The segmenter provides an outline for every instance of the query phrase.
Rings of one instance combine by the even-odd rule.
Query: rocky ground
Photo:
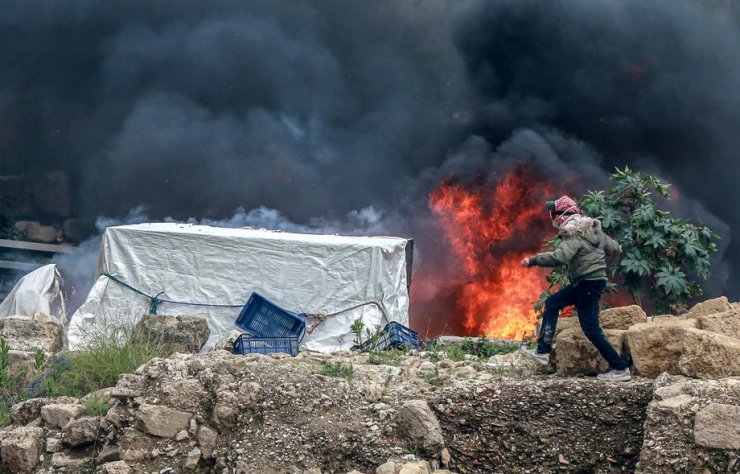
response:
[[[369,354],[304,355],[238,356],[222,351],[201,355],[178,354],[166,359],[156,359],[141,367],[136,374],[124,376],[116,387],[97,394],[111,399],[113,406],[102,418],[81,415],[85,399],[34,399],[13,406],[13,425],[0,432],[2,461],[14,472],[156,472],[323,473],[426,472],[445,469],[455,472],[632,472],[639,456],[647,407],[652,397],[653,381],[638,378],[628,383],[604,383],[591,378],[566,378],[545,374],[513,354],[493,357],[490,361],[430,361],[421,356],[396,356],[377,360]],[[354,370],[351,380],[328,368],[350,367]],[[395,468],[410,465],[406,472]]]
[[[294,358],[284,354],[237,356],[221,350],[205,354],[178,354],[149,361],[133,373],[122,376],[116,386],[81,398],[31,399],[12,406],[12,424],[0,430],[0,466],[12,473],[173,473],[177,472],[339,474],[552,473],[559,472],[740,473],[740,361],[732,360],[738,347],[739,307],[730,307],[726,300],[707,301],[682,318],[649,319],[633,307],[604,311],[602,322],[625,355],[631,355],[640,374],[668,373],[654,379],[640,376],[627,383],[606,383],[585,375],[603,369],[573,322],[562,321],[552,367],[542,367],[514,353],[482,359],[471,355],[450,359],[445,347],[414,354],[341,352],[330,355],[303,353]],[[0,328],[9,339],[21,343],[31,335],[17,329],[23,323],[15,321]],[[189,345],[185,319],[172,318],[170,329]],[[106,407],[99,413],[90,412],[91,400]],[[56,343],[57,339],[37,330],[40,338]]]

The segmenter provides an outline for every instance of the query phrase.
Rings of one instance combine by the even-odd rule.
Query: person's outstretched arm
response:
[[[552,251],[538,254],[527,259],[527,264],[523,266],[557,267],[567,264],[575,255],[579,247],[579,243],[577,239],[567,239],[560,242],[556,248]]]

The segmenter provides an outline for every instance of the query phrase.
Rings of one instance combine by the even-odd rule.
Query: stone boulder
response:
[[[78,404],[48,404],[40,408],[41,416],[45,424],[50,428],[62,429],[72,420],[80,416],[84,410],[82,406]]]
[[[712,378],[719,378],[731,376],[740,376],[740,339],[730,337],[693,328],[687,328],[685,331],[684,350],[679,362],[680,373],[687,376],[707,379]]]
[[[602,329],[612,329],[625,330],[635,324],[647,322],[647,316],[643,309],[637,305],[629,305],[631,306],[616,307],[607,309],[600,312],[599,318]]]
[[[137,421],[137,428],[144,432],[158,437],[171,438],[175,437],[179,431],[188,429],[190,422],[191,414],[166,407],[146,404],[143,404],[139,406],[134,414]]]
[[[557,349],[555,353],[555,365],[558,375],[592,375],[607,371],[609,367],[606,361],[584,334],[579,327],[573,327],[560,333],[557,339]],[[624,356],[625,352],[623,349],[626,330],[606,329],[604,334],[614,348]]]
[[[695,305],[688,311],[687,316],[691,318],[696,318],[702,316],[729,311],[731,308],[727,297],[723,296],[717,298],[706,300]]]
[[[568,329],[573,328],[580,329],[579,321],[577,317],[573,316],[573,317],[562,318],[564,317],[558,318],[558,322],[555,333],[556,337],[562,332]]]
[[[0,457],[11,473],[32,473],[38,463],[39,458],[43,451],[44,430],[39,427],[18,427],[8,432],[4,433],[0,446]]]
[[[97,440],[100,432],[100,417],[86,416],[69,422],[64,428],[64,443],[73,448],[79,448],[91,444]]]
[[[709,448],[740,450],[740,406],[717,403],[711,403],[696,413],[694,425],[694,440],[697,445]]]
[[[20,351],[33,352],[40,349],[48,353],[55,353],[62,350],[64,341],[64,327],[52,321],[48,318],[27,316],[18,315],[20,316],[11,316],[0,320],[0,337],[6,341],[10,349]]]
[[[700,329],[740,339],[740,308],[735,308],[724,312],[698,316],[697,318],[697,327]]]
[[[719,334],[697,329],[697,320],[684,318],[662,318],[657,320],[632,326],[626,333],[626,341],[636,372],[640,375],[653,378],[664,372],[702,378],[715,378],[740,375],[740,340]]]
[[[411,400],[406,402],[398,409],[397,418],[397,424],[399,431],[413,442],[421,445],[427,452],[436,453],[444,447],[444,440],[439,422],[425,400]]]
[[[210,331],[206,319],[196,316],[144,315],[134,330],[134,340],[140,342],[162,344],[167,352],[198,353],[206,343],[210,335]]]
[[[16,403],[11,407],[11,420],[14,425],[24,425],[42,416],[41,410],[45,406],[51,404],[58,404],[74,403],[76,400],[72,398],[65,397],[61,397],[56,399],[46,398],[34,398]]]

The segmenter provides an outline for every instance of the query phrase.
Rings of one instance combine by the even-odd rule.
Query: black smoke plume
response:
[[[708,293],[740,294],[726,283],[740,277],[740,243],[730,235],[740,224],[735,185],[740,179],[736,155],[740,145],[740,16],[733,2],[717,0],[487,0],[387,1],[303,0],[113,2],[32,0],[0,2],[0,173],[69,172],[75,187],[75,208],[82,217],[121,216],[143,204],[152,219],[226,219],[237,209],[276,209],[299,226],[336,221],[356,209],[384,210],[383,225],[357,229],[400,233],[418,239],[418,262],[434,259],[440,244],[432,238],[439,230],[427,213],[426,196],[448,174],[474,173],[502,166],[502,161],[532,161],[557,181],[577,172],[581,177],[573,192],[604,186],[606,173],[616,164],[651,171],[676,184],[681,193],[674,211],[703,220],[724,237]]]

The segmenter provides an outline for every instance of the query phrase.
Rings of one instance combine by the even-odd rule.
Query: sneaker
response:
[[[629,381],[631,378],[631,373],[628,367],[627,369],[619,370],[612,369],[605,373],[597,375],[597,379],[601,380],[610,381]]]
[[[539,353],[534,349],[529,349],[524,346],[520,346],[520,353],[529,358],[534,360],[542,365],[548,365],[549,361],[549,354],[545,354]]]

